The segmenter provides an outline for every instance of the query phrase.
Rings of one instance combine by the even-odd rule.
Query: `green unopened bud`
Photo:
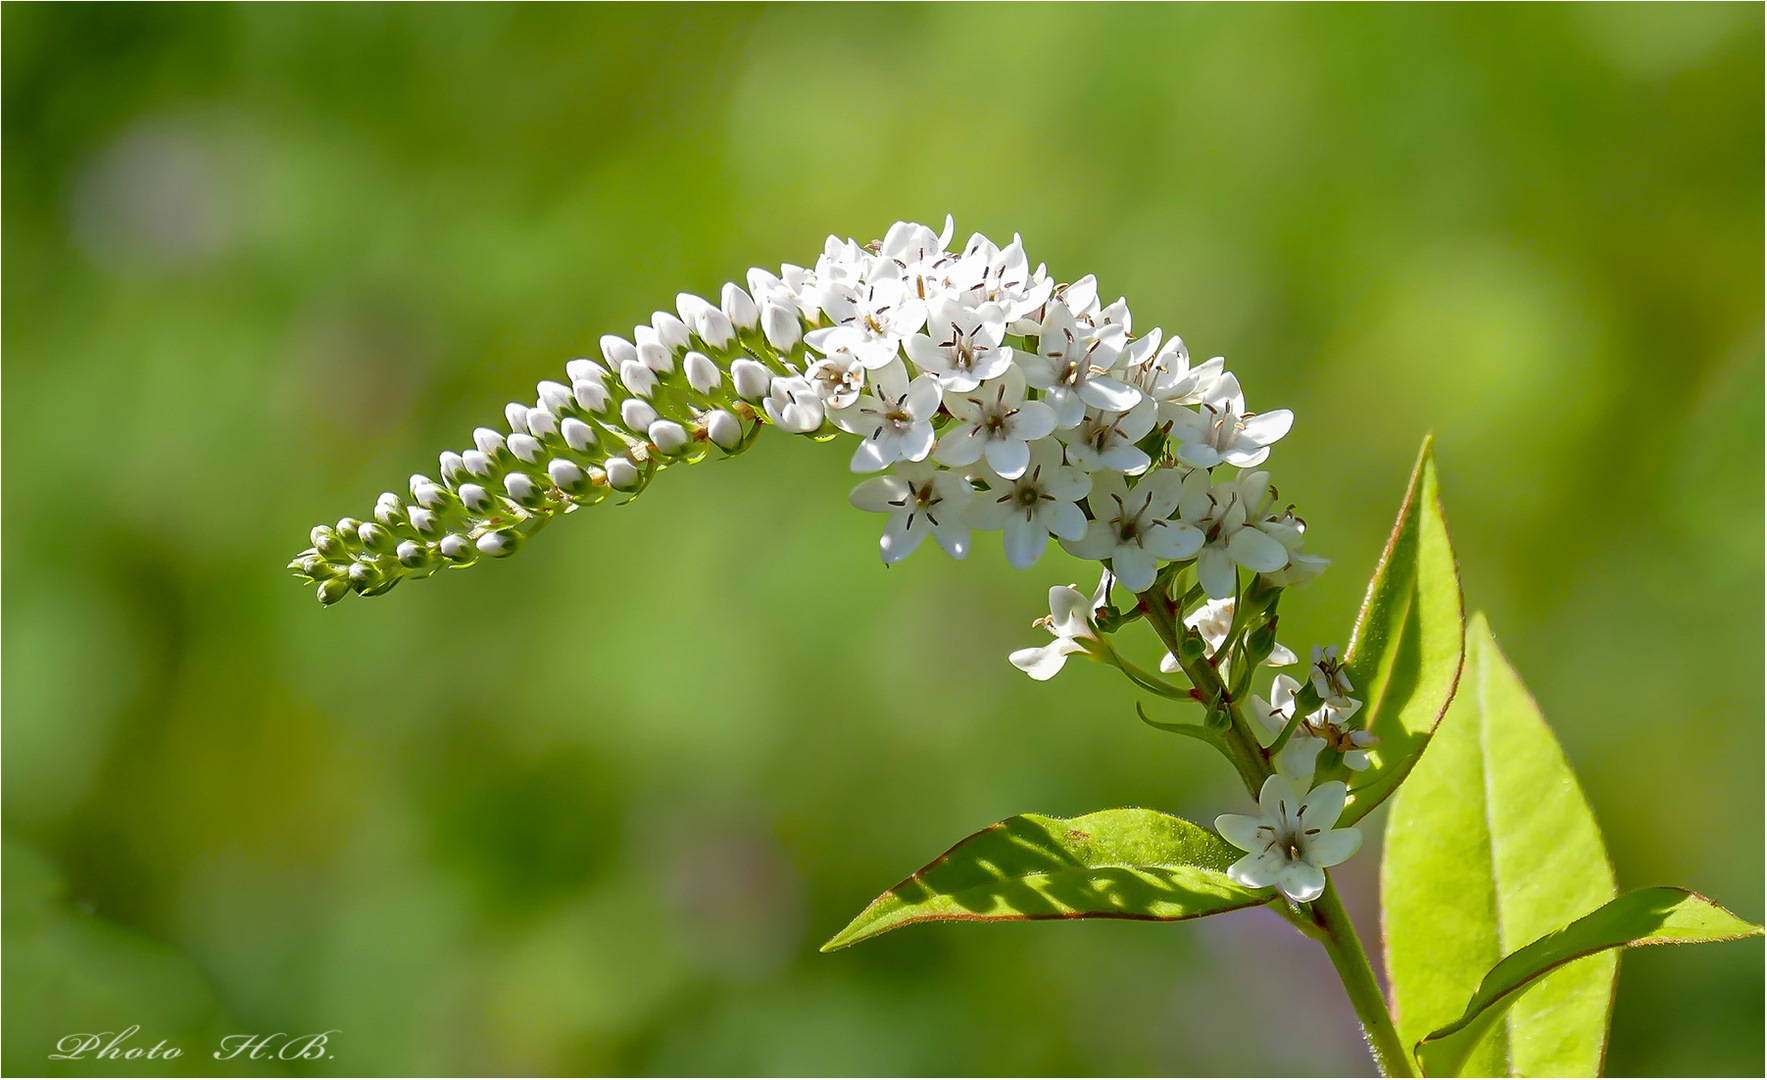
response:
[[[1186,664],[1200,662],[1206,653],[1206,643],[1200,635],[1189,633],[1179,640],[1179,655]]]
[[[365,523],[358,528],[358,535],[362,543],[369,551],[380,554],[390,553],[397,547],[397,540],[386,528],[376,523]]]
[[[477,556],[477,551],[465,535],[454,533],[443,537],[437,546],[442,556],[455,563],[462,564],[472,562]]]
[[[362,524],[360,520],[350,517],[345,517],[338,521],[335,528],[341,539],[354,537]]]
[[[382,524],[391,527],[403,524],[406,519],[404,504],[397,494],[390,492],[382,493],[376,505],[375,512],[376,520]]]
[[[399,544],[396,550],[396,556],[401,565],[413,569],[420,569],[429,564],[431,560],[428,550],[425,546],[413,541],[404,541]]]
[[[520,545],[522,537],[513,531],[500,531],[483,534],[476,542],[477,550],[485,555],[496,557],[504,557],[513,553]]]
[[[1232,724],[1231,716],[1226,710],[1211,708],[1205,716],[1205,725],[1211,730],[1217,732],[1224,732],[1231,728]]]
[[[311,533],[312,544],[318,553],[330,559],[340,559],[347,556],[343,543],[334,530],[327,526],[314,527]]]
[[[350,593],[350,584],[344,577],[337,577],[320,582],[318,590],[318,598],[323,605],[331,605]]]
[[[381,584],[385,576],[378,566],[364,560],[358,560],[350,565],[347,575],[350,587],[361,593]]]

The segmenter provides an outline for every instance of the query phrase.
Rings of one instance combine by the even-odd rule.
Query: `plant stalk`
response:
[[[1339,975],[1354,1008],[1377,1066],[1383,1076],[1417,1077],[1412,1058],[1402,1043],[1366,952],[1342,902],[1328,870],[1324,894],[1311,905],[1315,920],[1325,932],[1322,943]]]
[[[1208,659],[1185,660],[1179,644],[1181,635],[1177,620],[1177,611],[1171,600],[1156,588],[1138,595],[1150,625],[1170,652],[1179,659],[1180,666],[1200,695],[1199,699],[1205,706],[1218,709],[1229,718],[1230,726],[1222,733],[1222,743],[1253,799],[1258,798],[1263,783],[1274,771],[1245,718],[1239,703],[1233,700],[1214,665]]]

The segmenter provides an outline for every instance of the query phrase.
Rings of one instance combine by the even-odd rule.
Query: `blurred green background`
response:
[[[1225,352],[1258,408],[1294,407],[1299,421],[1271,462],[1335,569],[1285,607],[1287,643],[1342,642],[1424,431],[1435,429],[1469,606],[1483,609],[1560,734],[1605,827],[1623,887],[1679,883],[1763,918],[1762,11],[1759,6],[128,7],[7,4],[4,10],[5,1071],[117,1074],[142,1067],[48,1062],[55,1038],[134,1024],[186,1048],[174,1071],[241,1069],[209,1058],[221,1033],[339,1031],[317,1073],[1368,1073],[1370,1066],[1323,954],[1262,911],[1187,925],[1092,924],[918,927],[830,957],[814,949],[871,898],[959,837],[1006,814],[1144,804],[1206,819],[1245,802],[1226,766],[1135,722],[1128,685],[1087,664],[1039,686],[1008,666],[1051,586],[1088,574],[1060,552],[1017,574],[991,535],[965,564],[929,550],[886,572],[874,549],[880,521],[848,507],[846,453],[774,437],[737,462],[674,471],[632,507],[574,515],[513,559],[324,610],[282,568],[315,523],[359,514],[597,340],[757,266],[811,260],[827,232],[869,240],[901,216],[1024,241],[1063,280],[1089,273],[1204,357]],[[1614,1073],[1762,1073],[1762,947],[1633,953],[1623,962],[1609,1066]],[[1374,852],[1345,868],[1345,891],[1374,935]]]

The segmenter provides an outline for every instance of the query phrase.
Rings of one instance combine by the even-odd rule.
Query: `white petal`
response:
[[[1214,599],[1235,595],[1237,581],[1236,564],[1224,549],[1217,545],[1209,545],[1201,550],[1197,558],[1197,571],[1199,580],[1208,595]]]
[[[1110,556],[1116,545],[1115,532],[1107,521],[1094,519],[1088,523],[1084,536],[1076,540],[1063,540],[1062,545],[1065,550],[1079,558],[1091,560],[1101,560]]]
[[[1201,548],[1205,534],[1184,522],[1171,519],[1162,519],[1156,527],[1151,528],[1144,543],[1159,558],[1171,561],[1189,558]]]
[[[1038,560],[1046,547],[1050,535],[1040,522],[1030,521],[1020,515],[1012,515],[1005,523],[1003,541],[1005,553],[1009,563],[1017,569],[1026,569]]]
[[[1289,432],[1293,422],[1293,413],[1286,408],[1253,415],[1244,421],[1243,436],[1260,445],[1265,446],[1281,439]]]
[[[1044,503],[1039,509],[1036,516],[1041,526],[1054,535],[1063,539],[1076,540],[1084,536],[1088,523],[1083,513],[1075,503],[1057,501]]]
[[[988,441],[976,426],[966,423],[951,426],[939,440],[934,456],[935,460],[947,465],[956,466],[970,465],[981,458]]]
[[[1082,646],[1069,639],[1058,639],[1044,646],[1019,650],[1011,653],[1008,660],[1035,680],[1045,681],[1051,678],[1065,666],[1067,656],[1084,650]]]
[[[913,462],[923,461],[933,449],[936,437],[930,421],[922,420],[915,423],[899,436],[899,448],[898,452],[903,459]],[[1283,562],[1286,564],[1286,550]]]
[[[1000,476],[1005,479],[1016,479],[1024,474],[1029,465],[1030,459],[1029,447],[1025,442],[1016,440],[990,440],[986,446],[986,454],[989,465]],[[1286,549],[1283,560],[1286,565]]]
[[[1324,890],[1325,880],[1323,871],[1311,864],[1299,860],[1289,864],[1276,884],[1293,900],[1299,903],[1309,902],[1321,896]]]
[[[1137,593],[1144,591],[1152,585],[1157,574],[1157,564],[1154,554],[1141,547],[1118,546],[1111,557],[1113,570],[1124,588]]]
[[[1311,838],[1305,849],[1305,859],[1317,867],[1334,866],[1347,860],[1359,850],[1362,840],[1362,834],[1358,828],[1345,828],[1326,831]]]
[[[1217,817],[1215,823],[1216,831],[1228,842],[1245,851],[1259,851],[1265,846],[1265,842],[1258,832],[1263,823],[1263,818],[1232,814],[1224,814]]]
[[[1181,665],[1176,655],[1168,651],[1162,658],[1159,665],[1159,669],[1162,673],[1173,674],[1181,671]]]
[[[908,557],[922,542],[929,532],[929,524],[924,513],[913,513],[899,511],[891,515],[880,542],[880,551],[887,566]]]
[[[1287,565],[1288,555],[1286,548],[1273,538],[1253,527],[1245,527],[1234,533],[1228,540],[1227,549],[1234,561],[1252,571],[1262,573],[1274,572]]]
[[[1304,813],[1308,828],[1328,828],[1335,824],[1342,812],[1347,798],[1347,786],[1341,781],[1328,781],[1309,792],[1297,813]]]
[[[1092,407],[1119,413],[1130,411],[1141,401],[1143,396],[1139,390],[1110,377],[1096,375],[1082,382],[1078,388],[1081,398]]]
[[[1014,437],[1028,441],[1033,441],[1047,437],[1055,430],[1057,418],[1054,409],[1040,401],[1024,401],[1018,407],[1014,420],[1013,432]]]

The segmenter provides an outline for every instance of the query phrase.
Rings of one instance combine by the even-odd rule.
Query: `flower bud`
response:
[[[352,517],[344,517],[337,522],[335,528],[340,537],[346,541],[354,538],[362,523],[361,521]]]
[[[649,439],[663,454],[675,454],[688,445],[690,439],[684,426],[674,421],[660,419],[651,423],[646,430]]]
[[[584,422],[574,417],[568,417],[560,425],[560,434],[569,446],[580,453],[585,453],[597,442],[594,429]]]
[[[395,493],[386,492],[381,495],[377,501],[374,513],[375,517],[381,524],[391,526],[401,523],[405,518],[404,503]]]
[[[476,512],[482,512],[488,510],[491,505],[490,495],[484,487],[478,484],[468,483],[460,486],[458,493],[461,500],[467,508]]]
[[[361,524],[358,530],[358,536],[364,546],[372,552],[385,553],[392,551],[396,546],[396,539],[384,526],[373,522]]]
[[[608,459],[605,466],[607,480],[610,486],[618,490],[628,490],[636,486],[641,478],[641,472],[629,458],[623,455],[617,455]]]
[[[414,569],[420,568],[429,562],[427,549],[422,545],[414,541],[407,540],[399,544],[396,551],[396,557],[403,566]]]
[[[322,555],[310,554],[298,558],[289,564],[289,568],[297,570],[302,574],[315,581],[320,580],[330,575],[329,563]]]
[[[605,380],[609,373],[607,369],[591,360],[584,358],[579,358],[568,362],[566,366],[567,378],[572,382],[587,379],[600,381]]]
[[[655,409],[643,400],[633,398],[621,403],[620,412],[621,418],[626,427],[635,432],[643,432],[658,419]]]
[[[1194,633],[1188,633],[1179,640],[1179,654],[1186,663],[1196,663],[1204,657],[1208,643],[1199,635]]]
[[[481,427],[475,429],[473,433],[474,442],[477,449],[489,459],[494,459],[500,451],[504,449],[505,443],[501,434],[490,428]]]
[[[772,380],[772,374],[765,366],[747,357],[737,359],[731,364],[730,371],[732,382],[738,396],[749,401],[757,401],[767,396]]]
[[[479,450],[468,450],[461,455],[467,473],[476,477],[489,477],[492,472],[490,457]]]
[[[763,299],[786,287],[778,276],[762,268],[750,268],[745,276],[749,291],[754,297]]]
[[[712,411],[706,415],[705,421],[708,438],[716,445],[729,451],[739,445],[743,437],[742,425],[736,417],[727,411],[721,409]]]
[[[505,413],[506,421],[511,432],[521,432],[526,430],[528,408],[520,403],[512,402],[505,405]]]
[[[655,389],[657,377],[654,371],[637,360],[627,362],[621,366],[620,374],[621,380],[630,391],[642,398],[649,398]]]
[[[782,430],[796,434],[809,434],[821,428],[825,415],[824,405],[809,381],[799,375],[774,378],[764,406],[769,419]]]
[[[638,359],[637,350],[632,343],[616,335],[609,335],[600,337],[600,347],[604,357],[611,369],[616,370],[626,361]]]
[[[696,332],[703,313],[712,307],[707,301],[697,295],[686,293],[678,293],[677,298],[677,310],[684,323]]]
[[[524,462],[532,463],[537,461],[543,449],[541,443],[532,436],[524,432],[511,435],[507,441],[508,448],[513,455]]]
[[[318,597],[321,603],[328,606],[342,599],[351,589],[346,579],[339,577],[329,579],[320,583],[318,590]]]
[[[437,526],[436,516],[431,511],[420,506],[408,509],[409,524],[421,534],[427,535],[433,533]]]
[[[591,414],[599,414],[605,410],[609,401],[609,394],[604,384],[597,380],[579,380],[573,383],[572,396],[577,405]]]
[[[657,311],[652,314],[652,325],[659,340],[672,352],[678,352],[687,348],[691,343],[689,327],[672,313]]]
[[[586,478],[581,468],[575,463],[565,459],[554,459],[547,464],[547,475],[556,486],[568,492],[577,493],[584,485]]]
[[[504,557],[514,552],[521,542],[519,536],[511,531],[485,533],[477,539],[476,546],[481,553],[494,557]]]
[[[379,568],[366,561],[355,561],[348,567],[347,574],[350,587],[361,593],[381,583],[384,577]]]
[[[443,556],[455,562],[461,562],[470,561],[472,548],[470,543],[465,535],[455,533],[444,536],[440,541],[438,547]]]
[[[722,376],[715,363],[701,352],[689,351],[683,361],[683,369],[690,386],[700,394],[708,394],[718,387]]]
[[[440,453],[440,472],[446,482],[455,482],[464,470],[464,463],[460,454],[450,451]]]
[[[573,388],[548,380],[537,383],[537,390],[540,405],[556,415],[573,401]]]
[[[736,332],[731,320],[721,310],[707,306],[696,327],[701,338],[714,349],[724,349],[735,341]]]
[[[544,408],[535,408],[528,411],[526,418],[528,430],[534,437],[542,439],[556,432],[558,425],[556,415]]]
[[[654,329],[647,326],[635,327],[638,359],[645,367],[658,374],[670,372],[674,369],[674,356],[669,347],[662,342]]]
[[[447,496],[446,490],[440,486],[426,480],[421,484],[413,484],[412,490],[414,499],[426,510],[432,510],[445,503]]]
[[[505,489],[512,498],[519,502],[524,502],[533,497],[537,489],[532,479],[524,473],[518,472],[511,472],[505,476],[503,481]]]
[[[721,294],[721,310],[733,326],[745,330],[753,330],[759,322],[759,313],[754,300],[735,283],[726,283]]]
[[[779,352],[788,352],[797,346],[803,335],[798,310],[769,301],[761,311],[761,326],[767,341]]]
[[[341,546],[335,533],[331,527],[326,525],[317,525],[310,531],[310,542],[315,549],[328,555],[341,551]]]

